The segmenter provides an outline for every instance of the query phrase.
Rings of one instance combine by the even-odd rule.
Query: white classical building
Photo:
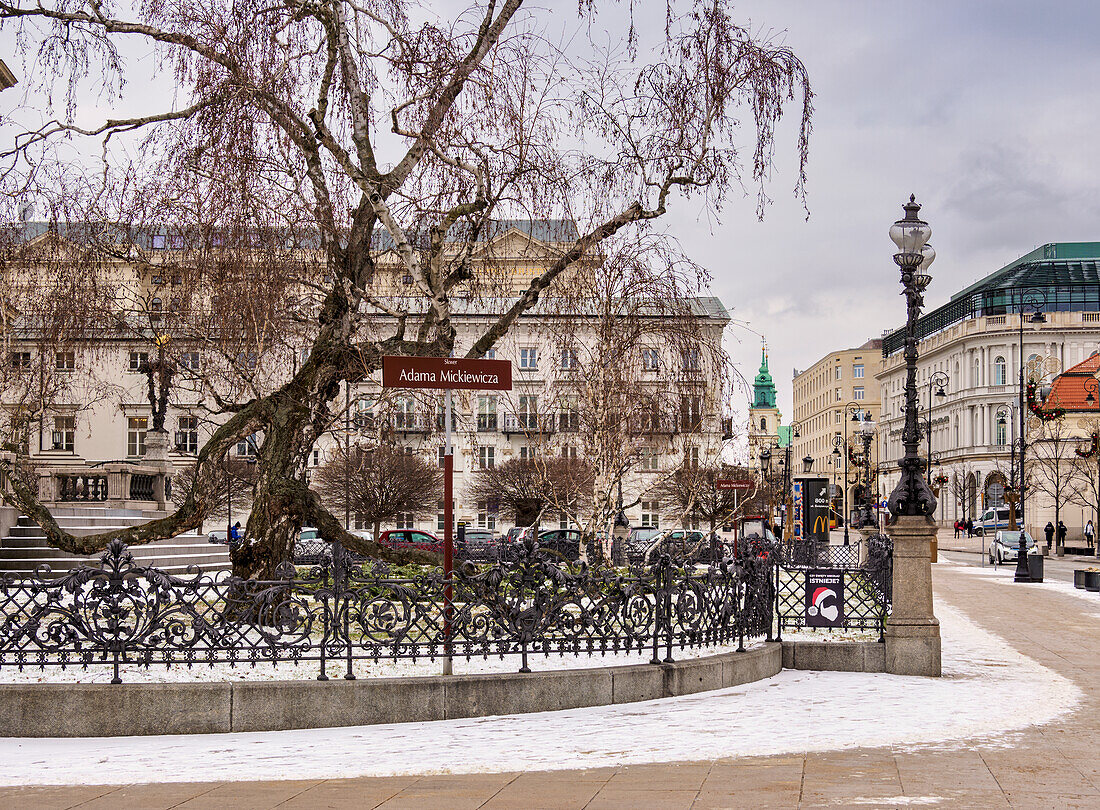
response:
[[[27,314],[5,302],[0,323],[5,359],[0,414],[4,441],[16,446],[40,475],[55,476],[59,499],[68,476],[109,465],[138,469],[145,456],[151,414],[143,363],[156,357],[156,320],[147,335],[102,333],[94,342],[47,351],[34,337]],[[582,386],[594,378],[585,372],[586,350],[595,340],[595,315],[545,297],[485,356],[512,361],[514,388],[511,392],[455,392],[455,518],[475,526],[502,529],[491,504],[471,502],[464,494],[476,471],[533,454],[584,455]],[[623,482],[626,514],[632,525],[657,526],[671,518],[656,491],[661,475],[685,463],[717,459],[730,429],[723,416],[728,394],[721,337],[730,317],[717,297],[694,297],[672,316],[671,309],[629,315],[646,321],[685,316],[693,323],[694,345],[667,339],[660,328],[648,328],[619,362],[635,367],[638,392],[661,403],[631,431],[630,468]],[[345,392],[352,412],[343,417],[344,391],[335,404],[341,411],[314,451],[310,467],[325,463],[336,443],[366,446],[389,440],[442,464],[444,437],[441,394],[410,391],[382,391],[376,378]],[[174,344],[169,349],[179,372],[164,422],[170,438],[169,459],[177,469],[189,464],[222,418],[187,380],[189,373],[198,378],[226,359],[202,348]],[[573,245],[578,233],[571,221],[501,221],[488,231],[482,256],[521,290],[542,267]],[[462,356],[488,323],[510,304],[509,298],[455,297],[456,356]],[[133,285],[135,299],[167,312],[176,280],[163,274],[139,272],[121,263],[108,269],[122,286]],[[301,351],[287,351],[287,339],[270,359],[243,351],[228,362],[263,391],[267,372],[286,377],[302,359]],[[43,240],[79,239],[72,231],[59,233],[44,224],[25,223],[27,248]],[[437,514],[403,515],[398,527],[442,529],[442,502]],[[392,277],[381,274],[382,296],[412,295],[395,262]],[[34,250],[0,267],[7,281],[25,270]],[[146,242],[151,257],[171,242],[153,235]],[[241,441],[233,452],[245,458],[254,452],[248,441]],[[52,381],[38,401],[34,380]]]
[[[926,435],[929,402],[931,409],[933,476],[947,478],[941,488],[936,518],[947,525],[962,517],[977,517],[984,508],[1004,503],[1004,489],[1013,460],[1013,438],[1019,436],[1019,384],[1021,363],[1044,382],[1100,351],[1100,242],[1045,244],[952,296],[947,303],[926,313],[918,322],[919,352],[917,381],[921,411],[922,435]],[[898,481],[897,462],[903,454],[901,435],[904,419],[904,328],[884,334],[879,382],[881,406],[878,440],[883,461],[881,491],[887,495]],[[1026,506],[1025,524],[1036,537],[1054,513],[1044,498],[1035,495]],[[1073,537],[1094,512],[1084,506],[1070,505],[1061,516]],[[942,398],[930,379],[936,373],[947,375]],[[1042,323],[1033,318],[1036,311],[1044,313]],[[922,439],[921,453],[927,455],[927,441]]]

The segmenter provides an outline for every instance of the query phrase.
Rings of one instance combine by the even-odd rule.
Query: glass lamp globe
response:
[[[922,248],[928,241],[932,233],[929,225],[917,216],[921,206],[915,202],[915,196],[911,195],[909,203],[903,205],[906,215],[891,226],[889,233],[890,237],[900,251],[906,253],[920,253]]]
[[[863,434],[868,435],[873,434],[876,428],[876,423],[872,420],[866,420],[861,424],[860,430]]]
[[[936,252],[930,243],[925,243],[920,250],[922,257],[920,268],[923,273],[929,273],[929,268],[936,258]]]

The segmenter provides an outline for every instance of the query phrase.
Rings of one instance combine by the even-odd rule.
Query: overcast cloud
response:
[[[715,226],[699,210],[677,212],[674,226],[692,256],[712,269],[715,291],[738,318],[766,336],[784,418],[791,418],[791,370],[806,368],[829,352],[858,345],[902,324],[904,311],[887,231],[910,193],[915,193],[931,226],[938,255],[927,300],[931,306],[1046,241],[1100,241],[1100,161],[1096,160],[1100,115],[1098,100],[1100,5],[1089,2],[946,2],[894,3],[799,0],[759,0],[734,4],[733,15],[790,46],[806,63],[817,97],[809,174],[809,221],[789,190],[794,182],[795,134],[789,130],[779,148],[771,208],[761,224],[753,218],[753,199],[729,206]],[[759,337],[734,326],[727,346],[750,380],[759,362]]]
[[[1045,241],[1100,240],[1100,163],[1097,159],[1100,4],[1092,0],[1038,3],[1033,0],[924,0],[908,3],[830,0],[751,0],[728,4],[734,18],[792,48],[807,65],[817,98],[809,170],[809,219],[792,193],[796,167],[794,119],[778,142],[771,194],[775,201],[762,223],[755,220],[755,196],[728,205],[719,218],[698,207],[675,207],[669,226],[692,257],[708,267],[715,278],[713,290],[747,328],[732,327],[727,345],[747,379],[756,374],[760,340],[751,330],[766,335],[784,417],[791,417],[791,369],[807,367],[828,352],[857,345],[901,324],[904,312],[887,232],[909,194],[915,192],[931,225],[938,255],[928,296],[930,306]],[[663,35],[664,14],[647,14],[648,3],[636,0],[634,17],[645,43]],[[549,25],[576,26],[576,0],[544,0]],[[626,3],[592,25],[595,40],[602,25],[614,30],[626,15]],[[163,73],[153,84],[131,83],[124,106],[164,81]],[[0,36],[0,53],[12,56],[13,36]],[[430,8],[443,15],[458,3],[440,0]],[[3,102],[16,104],[16,93],[9,92]]]

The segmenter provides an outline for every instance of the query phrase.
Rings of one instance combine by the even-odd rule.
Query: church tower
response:
[[[781,445],[779,441],[781,415],[776,405],[776,388],[769,370],[766,345],[762,345],[761,354],[761,364],[753,384],[753,395],[749,410],[749,449],[751,458],[757,458],[759,449]]]

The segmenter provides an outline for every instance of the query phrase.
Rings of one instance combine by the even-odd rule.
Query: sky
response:
[[[733,18],[791,48],[806,64],[816,97],[808,173],[809,219],[793,194],[797,153],[793,126],[786,129],[777,147],[771,206],[758,223],[751,198],[725,208],[718,223],[704,211],[677,209],[672,226],[693,258],[711,269],[714,290],[739,322],[730,329],[726,347],[750,381],[760,363],[760,333],[765,334],[784,421],[792,415],[792,375],[833,351],[854,347],[904,324],[905,310],[888,230],[911,193],[921,202],[937,253],[926,298],[930,307],[1037,246],[1048,242],[1100,240],[1100,139],[1100,43],[1100,4],[1085,2],[942,2],[896,3],[801,0],[760,0],[731,4]]]
[[[806,64],[816,98],[808,171],[808,216],[795,196],[797,104],[779,134],[769,191],[774,201],[759,222],[753,194],[732,201],[718,214],[692,203],[673,206],[667,225],[692,258],[709,268],[713,291],[734,314],[726,345],[744,377],[751,380],[759,364],[761,336],[765,336],[784,418],[791,416],[792,374],[833,351],[853,347],[903,324],[904,308],[887,230],[912,192],[921,204],[938,254],[926,300],[934,308],[965,286],[1045,242],[1100,240],[1100,161],[1096,160],[1099,119],[1100,4],[1087,0],[924,0],[900,4],[859,0],[750,0],[725,4],[732,17],[760,35],[791,48]],[[665,15],[643,13],[654,0],[633,0],[642,43],[662,36]],[[576,25],[576,0],[543,0],[533,14],[561,13],[563,24]],[[625,2],[595,23],[614,29],[626,16]],[[0,32],[0,54],[13,66],[14,37]],[[464,3],[439,0],[430,7],[439,14]],[[0,98],[0,116],[18,94],[10,90]],[[138,80],[129,91],[153,91]]]

